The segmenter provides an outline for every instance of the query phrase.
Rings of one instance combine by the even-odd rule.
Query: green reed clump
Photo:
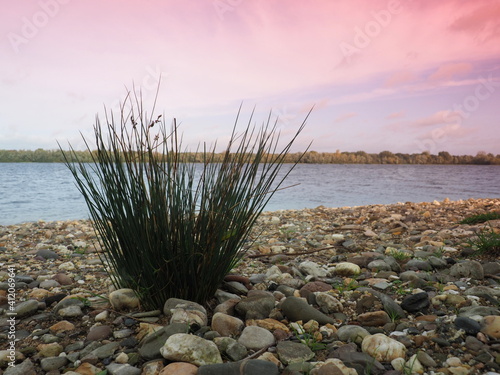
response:
[[[488,212],[467,217],[458,223],[461,224],[467,224],[471,225],[476,224],[483,223],[490,220],[495,220],[500,219],[500,212],[490,211],[492,212]]]
[[[286,156],[305,124],[305,120],[290,141],[278,151],[279,134],[270,118],[259,128],[252,124],[253,111],[245,129],[239,135],[236,130],[240,109],[228,145],[222,155],[213,147],[204,146],[197,154],[204,161],[200,164],[182,161],[181,143],[176,123],[167,127],[161,117],[146,113],[140,96],[129,94],[118,119],[107,113],[104,126],[97,117],[94,127],[96,151],[91,152],[93,163],[83,163],[73,148],[63,152],[67,166],[74,177],[78,188],[86,202],[102,247],[101,259],[108,265],[111,279],[116,287],[132,288],[137,292],[143,306],[150,309],[162,307],[167,298],[174,297],[204,303],[212,297],[222,281],[244,254],[246,241],[253,224],[275,191],[280,187],[295,164],[278,177]],[[89,142],[84,138],[87,148],[91,151]]]
[[[490,228],[485,228],[475,234],[475,236],[467,242],[475,250],[474,255],[477,255],[493,257],[498,257],[500,254],[500,233],[497,233],[490,225]]]

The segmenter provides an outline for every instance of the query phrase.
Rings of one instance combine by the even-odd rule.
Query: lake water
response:
[[[407,201],[418,202],[448,199],[455,200],[473,198],[500,198],[500,166],[460,165],[346,165],[324,164],[298,164],[286,181],[285,186],[298,185],[277,192],[266,207],[267,210],[314,208],[321,205],[329,207],[355,206],[374,204],[388,204]],[[61,163],[0,163],[0,225],[6,225],[39,220],[51,221],[56,220],[85,219],[89,217],[85,202],[75,186],[73,177],[65,165]]]

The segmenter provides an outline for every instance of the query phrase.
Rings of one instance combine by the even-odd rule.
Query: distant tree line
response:
[[[427,151],[412,154],[394,153],[387,151],[383,151],[379,153],[367,153],[363,151],[351,152],[341,152],[338,150],[333,153],[309,151],[303,155],[300,153],[291,153],[287,156],[286,163],[294,163],[300,160],[300,163],[321,164],[466,164],[489,165],[500,165],[500,154],[494,155],[492,153],[478,152],[475,156],[467,155],[452,155],[448,152],[442,151],[437,154],[432,154]],[[50,150],[38,149],[36,150],[0,150],[0,162],[37,162],[41,163],[64,162],[63,156],[60,150]],[[203,162],[203,158],[202,154],[192,153],[187,152],[183,154],[183,161],[188,162]],[[76,151],[79,160],[83,162],[92,162],[92,154],[88,151]],[[218,154],[221,160],[224,153]]]

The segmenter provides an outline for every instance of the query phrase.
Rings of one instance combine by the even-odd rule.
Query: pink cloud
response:
[[[452,80],[455,76],[459,76],[464,75],[472,71],[473,67],[471,63],[454,63],[442,65],[433,73],[429,76],[428,80],[433,83],[438,82],[444,81],[448,81]]]
[[[337,117],[333,122],[336,123],[340,123],[345,121],[350,118],[357,116],[357,113],[352,112],[350,113],[346,113]]]
[[[467,128],[459,124],[447,124],[432,130],[422,135],[418,139],[422,141],[427,140],[432,140],[436,143],[444,143],[451,140],[460,139],[470,136],[477,133],[478,129],[474,128]]]
[[[500,35],[500,3],[497,1],[483,1],[477,8],[459,17],[449,26],[452,31],[464,32],[473,35],[476,40],[483,42],[493,39],[498,39]],[[478,2],[474,2],[475,6]]]
[[[398,86],[416,81],[419,78],[413,72],[406,70],[402,70],[404,71],[399,71],[393,74],[388,78],[384,84],[384,87],[391,87]]]
[[[429,116],[413,121],[410,125],[416,128],[428,127],[448,123],[458,115],[457,113],[449,110],[442,110],[444,111],[439,111]]]
[[[405,112],[403,111],[398,111],[400,112],[396,112],[389,114],[387,117],[386,115],[386,119],[394,119],[401,118],[405,116]]]

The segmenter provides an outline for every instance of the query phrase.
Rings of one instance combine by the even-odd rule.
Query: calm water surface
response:
[[[314,208],[321,205],[329,207],[355,206],[373,204],[387,204],[410,201],[417,202],[449,199],[454,200],[473,198],[500,198],[500,166],[440,165],[358,165],[300,164],[292,172],[286,181],[284,186],[297,185],[277,192],[266,207],[267,210]],[[73,178],[68,169],[61,163],[0,163],[0,226],[30,221],[47,220],[85,219],[89,217],[85,202],[75,186]]]

